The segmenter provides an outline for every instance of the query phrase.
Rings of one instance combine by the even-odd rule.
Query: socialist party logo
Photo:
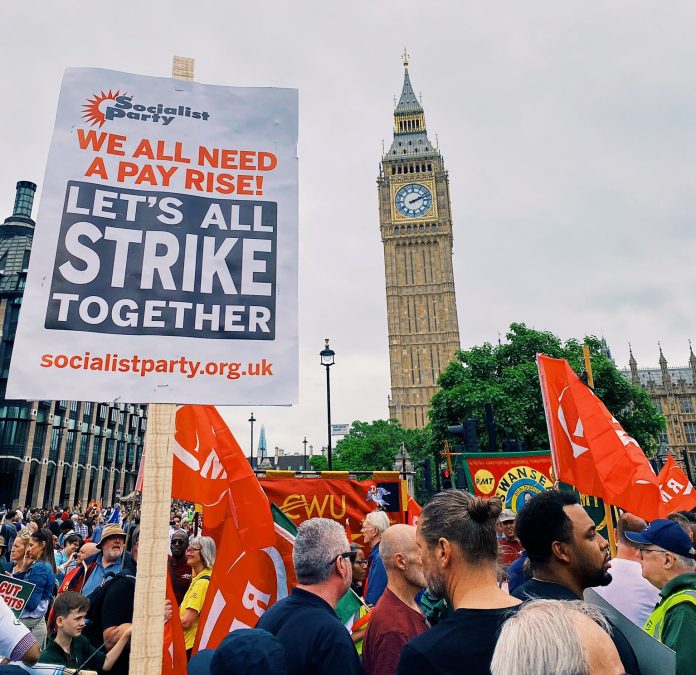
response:
[[[166,127],[177,118],[187,118],[208,121],[210,117],[209,111],[197,111],[188,106],[179,105],[175,106],[169,106],[161,102],[154,103],[149,101],[143,103],[134,101],[134,97],[120,91],[109,90],[108,93],[103,91],[90,97],[83,106],[83,118],[89,125],[102,127],[107,121],[119,119],[127,119],[141,122],[161,124]]]

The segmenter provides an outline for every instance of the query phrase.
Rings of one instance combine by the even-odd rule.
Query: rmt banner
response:
[[[284,405],[296,402],[298,383],[297,308],[297,90],[223,87],[93,69],[69,69],[64,76],[9,377],[7,396],[32,400],[61,399],[171,403]]]

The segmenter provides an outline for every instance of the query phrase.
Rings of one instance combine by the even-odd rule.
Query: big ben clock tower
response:
[[[423,108],[414,93],[408,70],[408,55],[404,52],[404,80],[401,95],[394,111],[393,143],[382,159],[378,181],[380,228],[384,249],[391,383],[389,414],[408,428],[425,427],[431,398],[438,390],[436,380],[460,347],[452,259],[453,240],[448,175],[441,155],[428,138]]]

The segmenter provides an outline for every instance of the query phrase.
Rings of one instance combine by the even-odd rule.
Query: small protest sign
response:
[[[68,69],[64,75],[9,378],[8,396],[27,399],[124,400],[146,403],[291,404],[298,400],[297,311],[297,91],[289,89],[223,87],[95,69]]]
[[[12,577],[4,574],[0,574],[0,596],[18,619],[33,591],[35,585],[29,582]]]

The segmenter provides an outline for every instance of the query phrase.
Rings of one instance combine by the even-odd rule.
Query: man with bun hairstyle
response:
[[[452,674],[465,672],[469,675],[488,675],[499,628],[521,603],[498,587],[496,521],[501,512],[501,502],[498,498],[486,499],[457,490],[448,490],[437,494],[425,505],[419,519],[416,538],[421,554],[424,575],[430,591],[437,596],[446,597],[452,611],[432,628],[409,642],[403,649],[397,670],[398,675]]]
[[[656,519],[640,533],[626,532],[626,537],[639,546],[639,551],[643,576],[660,590],[660,601],[645,624],[645,631],[676,652],[676,675],[693,674],[696,661],[696,563],[694,547],[689,537],[678,523],[663,519]]]

